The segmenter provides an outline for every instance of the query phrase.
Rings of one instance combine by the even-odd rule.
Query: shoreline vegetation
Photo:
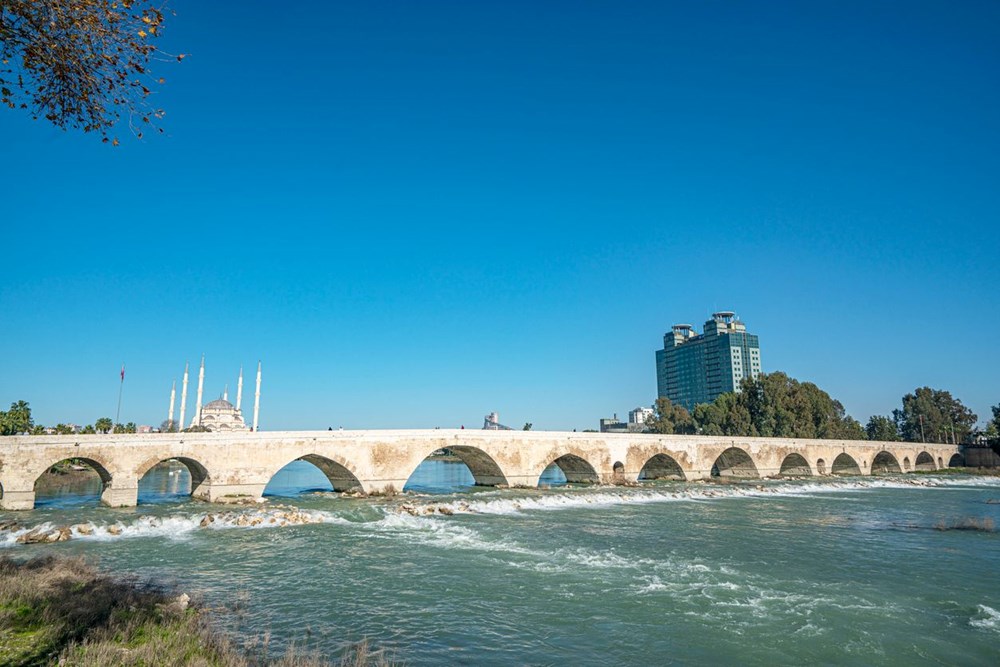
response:
[[[217,619],[203,607],[191,601],[190,596],[130,577],[117,577],[101,572],[81,558],[58,558],[50,556],[21,561],[6,557],[0,558],[0,665],[106,667],[148,665],[226,667],[318,667],[326,664],[347,667],[383,667],[395,664],[388,656],[372,649],[366,640],[347,648],[341,658],[332,660],[308,650],[300,650],[294,645],[277,657],[268,653],[268,638],[250,640],[243,647],[216,626]]]

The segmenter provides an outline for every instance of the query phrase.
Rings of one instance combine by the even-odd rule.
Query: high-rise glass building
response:
[[[747,332],[745,326],[732,311],[716,312],[705,324],[702,335],[696,334],[692,326],[685,324],[674,325],[671,331],[664,335],[664,348],[656,352],[658,396],[669,398],[672,403],[681,405],[690,411],[698,404],[712,402],[721,393],[739,391],[743,378],[755,378],[762,372],[758,336]]]

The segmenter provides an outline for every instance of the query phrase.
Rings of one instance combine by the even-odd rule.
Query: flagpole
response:
[[[124,380],[125,372],[125,366],[123,363],[120,375],[121,379],[120,384],[120,388],[118,401],[118,405],[116,414],[115,425],[120,424],[120,413]]]

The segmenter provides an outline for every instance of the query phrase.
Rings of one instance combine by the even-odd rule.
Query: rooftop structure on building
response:
[[[721,311],[713,314],[711,319],[705,323],[702,334],[697,334],[690,324],[676,324],[664,336],[664,347],[656,352],[656,366],[658,395],[692,411],[697,404],[713,402],[721,393],[740,391],[742,381],[747,378],[756,378],[761,372],[759,337],[748,332],[744,323],[731,311]]]

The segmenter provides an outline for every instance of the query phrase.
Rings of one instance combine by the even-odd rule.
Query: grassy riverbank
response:
[[[0,560],[0,665],[134,666],[291,667],[309,667],[322,665],[381,666],[391,663],[381,655],[370,652],[366,643],[352,648],[339,662],[328,661],[316,655],[301,655],[293,650],[275,660],[259,649],[252,653],[239,649],[228,637],[211,628],[206,611],[189,604],[188,598],[133,579],[114,578],[100,572],[80,559],[40,558],[22,562],[5,557]]]

